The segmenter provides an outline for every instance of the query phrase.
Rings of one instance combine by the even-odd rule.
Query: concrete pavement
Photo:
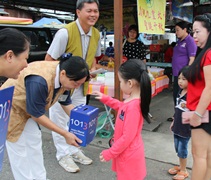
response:
[[[169,180],[173,177],[167,173],[167,170],[179,162],[174,149],[173,136],[169,130],[168,130],[170,123],[165,120],[173,115],[173,104],[172,95],[170,90],[165,90],[159,94],[152,99],[151,108],[150,112],[152,115],[152,124],[145,124],[142,134],[145,146],[145,152],[148,172],[146,180]],[[99,154],[103,149],[108,148],[108,139],[96,136],[92,143],[85,148],[84,147],[85,154],[94,160],[93,164],[88,166],[81,165],[79,164],[80,169],[80,173],[69,173],[61,168],[56,160],[55,155],[55,149],[50,132],[43,127],[43,148],[45,164],[49,180],[67,180],[71,179],[78,180],[115,180],[115,174],[110,170],[111,162],[105,163],[101,163],[98,158]],[[0,174],[0,180],[13,180],[8,160],[7,154],[5,153],[4,163],[3,170]],[[104,110],[102,104],[95,100],[91,98],[90,105],[98,106],[102,110]],[[188,167],[191,168],[192,164],[192,158],[190,148],[190,144],[189,147]],[[191,170],[188,171],[191,173]]]

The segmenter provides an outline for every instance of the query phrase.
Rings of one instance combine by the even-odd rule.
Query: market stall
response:
[[[115,91],[114,85],[104,85],[106,84],[102,81],[92,80],[89,85],[88,92],[88,94],[92,94],[96,90],[101,92],[107,95],[114,97]],[[163,90],[163,89],[168,88],[169,82],[169,78],[165,75],[163,75],[163,76],[155,78],[155,79],[151,81],[152,93],[152,97],[153,97]],[[124,94],[123,98],[125,96]]]
[[[106,79],[105,72],[105,74],[99,74],[97,78],[93,80],[90,81],[88,90],[88,94],[90,94],[90,95],[95,91],[99,91],[107,95],[114,97],[115,95],[114,77]],[[163,75],[151,80],[152,96],[153,97],[155,96],[163,90],[163,89],[168,88],[169,84],[169,78],[165,75]],[[108,121],[113,129],[114,129],[114,126],[111,113],[111,108],[104,105],[106,113],[107,114],[100,126],[100,127],[97,128],[97,131],[101,130],[105,125],[107,121]],[[123,95],[123,99],[124,98],[128,95]],[[149,114],[150,116],[152,115],[150,114]]]

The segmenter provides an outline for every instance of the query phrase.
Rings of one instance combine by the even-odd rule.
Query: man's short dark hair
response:
[[[76,9],[82,10],[81,9],[84,7],[84,3],[96,3],[99,9],[99,1],[97,0],[78,0],[76,4]]]

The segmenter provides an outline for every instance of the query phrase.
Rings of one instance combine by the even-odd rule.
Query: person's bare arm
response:
[[[96,59],[95,57],[91,66],[90,71],[91,72],[95,70],[96,70]],[[97,75],[93,74],[89,76],[92,78],[95,78],[96,76]]]
[[[45,61],[55,61],[55,59],[54,59],[48,54],[46,54],[45,59]]]
[[[91,66],[90,71],[92,71],[96,70],[96,59],[95,57]]]
[[[195,58],[196,57],[190,57],[189,64],[187,65],[191,65],[193,62]]]

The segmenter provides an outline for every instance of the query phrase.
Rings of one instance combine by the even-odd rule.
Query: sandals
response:
[[[189,176],[189,173],[186,171],[179,171],[174,177],[173,175],[173,179],[176,180],[183,180]]]
[[[168,173],[172,175],[176,175],[180,170],[180,167],[178,166],[174,166],[174,167],[168,170]]]

